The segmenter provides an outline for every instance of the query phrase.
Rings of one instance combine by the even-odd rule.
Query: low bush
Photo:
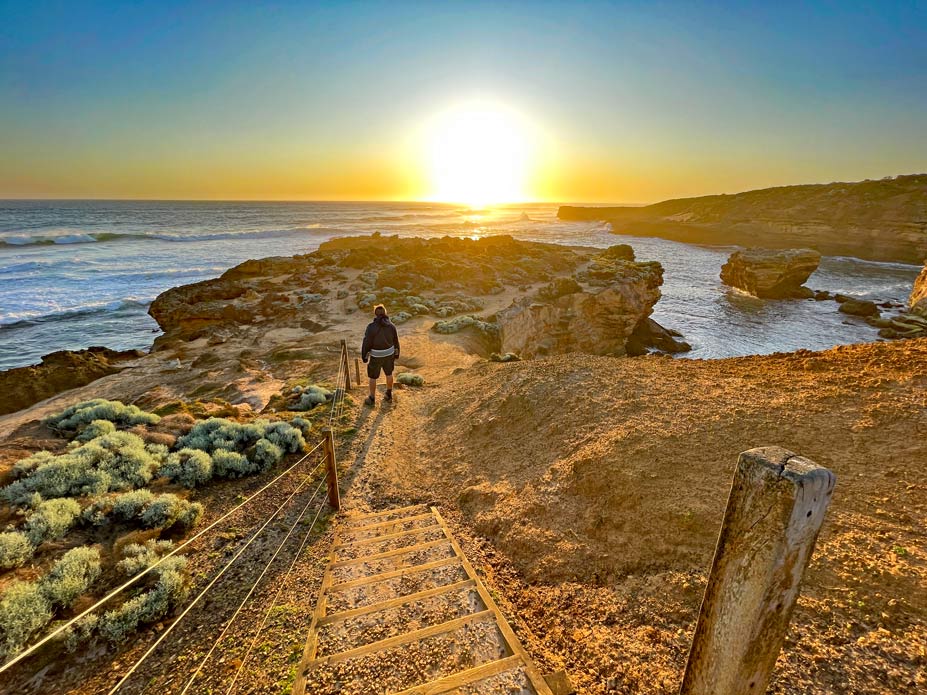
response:
[[[265,470],[273,466],[283,458],[284,453],[282,449],[268,439],[259,439],[254,446],[248,453],[248,459],[254,463],[261,471]]]
[[[58,539],[65,535],[76,523],[81,513],[81,506],[77,501],[69,498],[61,498],[41,502],[27,519],[22,530],[33,546],[39,546],[43,541]]]
[[[109,401],[105,399],[94,399],[70,406],[60,413],[46,418],[45,422],[58,429],[71,430],[79,429],[83,425],[89,425],[96,420],[105,420],[118,425],[127,426],[139,424],[157,424],[160,420],[159,416],[145,412],[133,405],[126,405],[118,401]]]
[[[107,420],[95,420],[82,429],[76,438],[79,441],[86,442],[103,435],[112,433],[116,431],[116,426],[111,422]]]
[[[212,456],[213,470],[214,475],[218,477],[229,478],[236,478],[251,474],[257,471],[258,467],[247,459],[245,456],[237,452],[219,449],[214,452]]]
[[[185,435],[178,439],[178,447],[197,449],[210,453],[218,449],[223,449],[229,451],[241,451],[254,445],[263,435],[263,428],[255,423],[245,424],[237,423],[224,418],[211,418],[199,422]]]
[[[13,655],[22,649],[36,632],[48,624],[52,617],[52,608],[48,600],[36,584],[31,582],[13,581],[0,596],[0,654],[5,658]]]
[[[441,334],[453,334],[468,329],[472,329],[491,337],[496,337],[499,333],[499,328],[497,324],[484,321],[470,315],[463,315],[449,320],[439,321],[434,324],[432,330]]]
[[[335,393],[318,385],[311,385],[301,392],[299,401],[296,409],[303,410],[310,410],[331,400]]]
[[[148,449],[140,438],[130,433],[118,431],[97,437],[58,456],[44,457],[33,467],[27,475],[2,489],[0,496],[13,505],[24,506],[35,492],[46,498],[69,497],[100,494],[108,491],[130,489],[144,486],[151,480],[153,473],[161,464],[163,451],[155,449]]]
[[[115,517],[120,520],[125,521],[131,520],[139,516],[145,507],[149,505],[155,499],[155,495],[148,489],[141,489],[117,495],[112,500],[112,510]]]
[[[279,447],[284,451],[290,453],[295,453],[304,449],[306,444],[301,431],[287,422],[279,421],[272,423],[267,423],[264,427],[264,438],[268,440]]]
[[[424,378],[416,374],[408,372],[404,372],[397,375],[396,379],[400,384],[419,387],[424,385]]]
[[[123,550],[124,558],[117,563],[116,568],[128,576],[134,576],[148,568],[173,549],[175,543],[165,540],[150,540],[143,544],[135,543],[127,545]]]
[[[41,579],[38,586],[42,594],[53,607],[69,607],[75,599],[87,591],[100,575],[101,571],[99,549],[90,547],[78,547],[69,551],[57,561],[50,572]]]
[[[185,448],[177,452],[170,454],[163,465],[160,472],[175,482],[189,488],[194,488],[211,480],[213,473],[213,461],[209,454],[199,449]]]
[[[117,609],[109,611],[100,618],[97,624],[97,631],[107,640],[114,643],[124,642],[141,625],[153,622],[163,617],[175,606],[186,598],[188,591],[187,580],[183,571],[186,565],[186,558],[174,556],[165,561],[153,571],[158,577],[155,585],[152,589],[125,602]]]
[[[34,547],[25,534],[14,531],[10,532],[0,533],[0,569],[8,569],[22,566],[33,557]]]
[[[156,497],[144,510],[138,518],[143,525],[148,528],[169,527],[177,523],[186,528],[190,528],[196,524],[202,515],[203,507],[198,503],[191,503],[172,494],[164,494]]]
[[[84,523],[100,526],[112,522],[136,522],[146,528],[165,528],[178,524],[186,529],[193,528],[202,516],[203,508],[201,504],[190,502],[170,493],[155,496],[148,488],[97,499],[82,512],[81,518]]]

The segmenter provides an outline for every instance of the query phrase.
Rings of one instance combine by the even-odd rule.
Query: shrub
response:
[[[242,454],[235,452],[219,449],[214,452],[212,457],[213,467],[213,472],[215,476],[227,478],[236,478],[251,474],[257,471],[258,467],[252,463]]]
[[[62,537],[76,522],[81,512],[80,504],[75,500],[68,498],[62,498],[41,502],[36,509],[28,518],[24,526],[24,533],[31,543],[36,546],[47,540],[52,540]]]
[[[424,378],[419,375],[408,372],[397,374],[396,380],[401,384],[409,386],[424,386]]]
[[[194,488],[209,481],[213,474],[213,463],[209,454],[199,449],[184,448],[177,452],[170,454],[161,469],[162,474],[188,488]]]
[[[22,649],[33,634],[49,623],[52,617],[51,605],[35,583],[29,582],[14,581],[6,589],[0,598],[0,632],[2,636],[0,644],[0,652],[5,657],[11,656]]]
[[[155,500],[155,496],[149,489],[141,489],[121,494],[112,499],[112,511],[114,516],[118,519],[124,521],[129,521],[139,516],[145,507]]]
[[[24,533],[15,532],[10,532],[0,533],[0,568],[7,569],[21,566],[32,557],[34,550],[33,546]]]
[[[144,510],[139,517],[140,522],[147,528],[168,527],[178,522],[188,528],[193,526],[198,521],[202,514],[202,506],[198,503],[191,503],[172,494],[164,494],[156,497]]]
[[[146,449],[143,441],[135,435],[118,431],[100,436],[58,456],[46,457],[25,477],[4,488],[0,493],[3,498],[12,504],[20,506],[27,504],[33,492],[48,498],[102,494],[108,491],[139,487],[147,484],[162,460]]]
[[[334,394],[332,391],[316,385],[311,385],[302,391],[297,408],[301,410],[310,410],[317,406],[325,403],[333,398]]]
[[[308,436],[312,426],[311,422],[301,417],[295,417],[290,420],[290,425],[300,430],[304,437]]]
[[[13,467],[13,477],[18,479],[27,475],[40,466],[54,459],[55,455],[48,451],[41,451],[30,456],[15,463]]]
[[[290,424],[282,421],[271,423],[264,425],[264,438],[281,448],[284,451],[290,453],[301,451],[305,448],[306,444],[301,431]]]
[[[106,434],[110,434],[116,431],[116,426],[111,422],[107,420],[95,420],[82,429],[80,433],[76,438],[78,441],[85,442],[89,441],[95,438]]]
[[[187,559],[175,556],[164,561],[154,572],[158,575],[157,583],[152,589],[123,603],[119,608],[108,612],[101,617],[98,623],[99,633],[108,640],[115,643],[122,642],[141,625],[153,622],[164,616],[176,605],[185,599],[188,591],[186,578],[183,572]]]
[[[165,540],[150,540],[143,544],[129,544],[123,549],[124,558],[116,564],[117,569],[129,576],[134,576],[151,566],[159,559],[173,549],[175,543]]]
[[[463,315],[450,320],[440,321],[435,323],[432,330],[441,334],[453,334],[469,328],[474,329],[490,337],[496,337],[499,333],[499,328],[497,324],[487,322],[469,315]]]
[[[52,606],[67,607],[79,596],[86,592],[101,574],[99,549],[89,547],[78,547],[69,551],[59,560],[55,564],[49,574],[42,578],[39,583],[39,588],[45,598]]]
[[[224,418],[210,418],[196,424],[188,433],[178,439],[178,447],[197,449],[211,453],[217,449],[224,449],[230,451],[241,451],[251,446],[263,436],[263,428],[256,424],[240,424]]]
[[[105,399],[94,399],[70,406],[63,411],[46,419],[46,423],[59,429],[72,430],[78,429],[82,425],[88,425],[97,420],[104,420],[120,425],[126,426],[140,424],[157,424],[160,420],[159,416],[140,410],[137,406],[124,404],[118,401],[109,401]]]
[[[99,616],[93,613],[89,613],[81,618],[64,632],[65,645],[66,649],[69,653],[73,653],[82,645],[88,641],[97,627],[99,620]]]
[[[283,458],[283,450],[268,439],[260,439],[256,443],[252,450],[249,451],[248,457],[258,468],[258,470],[266,470],[274,465]]]

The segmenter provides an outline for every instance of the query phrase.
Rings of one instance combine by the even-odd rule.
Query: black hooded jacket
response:
[[[362,345],[362,359],[366,362],[370,350],[384,350],[391,347],[394,348],[394,356],[398,356],[400,351],[400,345],[397,331],[395,325],[391,323],[388,317],[383,316],[375,318],[367,327]]]

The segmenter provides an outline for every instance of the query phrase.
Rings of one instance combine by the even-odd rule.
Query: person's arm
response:
[[[368,359],[368,355],[370,348],[370,343],[371,329],[368,325],[363,339],[361,353],[362,360],[365,364]]]
[[[392,327],[393,333],[394,353],[394,357],[398,359],[400,352],[400,344],[398,336],[398,332],[394,324]]]

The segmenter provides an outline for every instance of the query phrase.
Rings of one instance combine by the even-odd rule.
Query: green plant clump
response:
[[[35,547],[45,541],[57,539],[65,535],[76,523],[81,513],[81,506],[76,500],[68,498],[61,498],[41,502],[27,519],[23,528],[26,536]]]
[[[87,591],[100,574],[99,551],[95,548],[75,548],[64,555],[44,578],[38,582],[12,581],[0,598],[0,653],[4,657],[9,657],[22,649],[32,636],[51,621],[54,607],[67,608],[79,596]]]
[[[314,408],[318,405],[324,404],[333,398],[334,392],[317,385],[310,385],[301,392],[299,402],[296,409],[303,410],[310,410]]]
[[[119,431],[103,435],[57,456],[45,457],[24,477],[0,490],[0,496],[10,504],[22,506],[28,503],[35,492],[46,498],[71,497],[100,494],[109,491],[131,489],[146,485],[162,463],[161,452],[149,450],[141,438],[131,433]]]
[[[161,474],[188,488],[194,488],[211,480],[213,475],[213,461],[209,454],[199,449],[184,448],[179,451],[170,454],[161,469]]]
[[[76,430],[85,425],[89,425],[96,420],[105,420],[117,425],[126,426],[141,424],[157,424],[160,420],[159,416],[144,411],[133,405],[126,405],[118,401],[111,401],[104,399],[94,399],[70,406],[61,412],[46,419],[46,423],[58,429],[69,430]]]
[[[151,566],[174,548],[174,542],[166,540],[150,540],[143,544],[128,544],[123,551],[124,558],[116,564],[117,569],[129,576],[134,576]]]
[[[112,433],[116,431],[116,426],[108,420],[95,420],[81,430],[80,434],[75,438],[81,442],[86,442],[103,435]]]
[[[419,387],[424,385],[424,379],[422,376],[409,372],[405,372],[397,375],[396,380],[401,384],[411,386]]]
[[[117,495],[102,497],[96,500],[83,511],[81,518],[86,523],[100,527],[112,521],[123,522],[136,522],[146,528],[165,528],[178,524],[186,529],[193,528],[202,516],[203,508],[201,504],[190,502],[170,493],[155,495],[147,488]]]
[[[0,569],[8,569],[21,566],[31,559],[34,552],[34,547],[25,534],[16,531],[10,532],[0,533]]]

